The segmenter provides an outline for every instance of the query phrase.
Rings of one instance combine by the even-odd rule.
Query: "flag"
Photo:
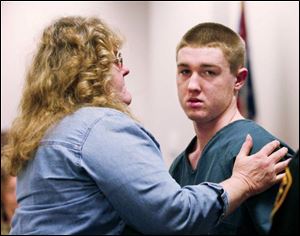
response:
[[[239,93],[238,100],[238,107],[240,111],[243,116],[249,119],[255,119],[256,111],[255,105],[254,92],[252,82],[251,71],[249,53],[247,39],[246,21],[245,16],[245,11],[244,2],[241,2],[241,12],[239,29],[239,33],[245,42],[246,46],[247,55],[246,62],[246,67],[248,70],[248,74],[247,79],[245,84],[242,88]]]

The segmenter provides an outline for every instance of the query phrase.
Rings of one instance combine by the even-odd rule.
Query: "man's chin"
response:
[[[190,113],[186,114],[189,119],[195,122],[200,123],[206,122],[207,119],[204,117],[198,114],[193,113]]]

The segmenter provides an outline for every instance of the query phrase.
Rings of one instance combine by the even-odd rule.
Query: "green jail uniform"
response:
[[[247,134],[251,135],[253,139],[253,147],[250,154],[257,153],[264,145],[273,140],[278,139],[256,123],[250,120],[239,120],[231,123],[217,132],[209,141],[205,147],[199,160],[195,170],[193,170],[188,160],[188,155],[192,150],[196,143],[196,137],[194,137],[188,146],[174,161],[171,166],[169,171],[172,176],[181,186],[198,184],[206,181],[219,183],[231,176],[235,159],[238,154]],[[275,185],[266,191],[256,196],[250,198],[232,213],[221,221],[219,225],[212,229],[211,234],[268,234],[271,226],[270,216],[278,189],[279,185]],[[285,146],[289,149],[287,157],[293,155],[294,151],[281,141],[281,146]]]

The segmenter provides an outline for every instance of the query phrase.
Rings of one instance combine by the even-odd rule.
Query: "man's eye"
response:
[[[185,75],[188,75],[190,72],[190,70],[184,69],[185,70],[181,70],[180,69],[179,74]]]
[[[209,76],[216,76],[216,73],[213,71],[208,71],[210,70],[206,71],[205,70],[204,75]]]

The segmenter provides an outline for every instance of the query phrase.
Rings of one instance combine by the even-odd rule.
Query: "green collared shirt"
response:
[[[175,180],[182,186],[198,184],[205,181],[219,183],[231,176],[235,159],[238,154],[243,143],[248,133],[253,137],[253,147],[250,154],[257,153],[265,144],[277,138],[251,120],[238,120],[228,125],[216,133],[206,145],[198,162],[196,169],[193,170],[188,160],[188,156],[196,143],[196,136],[188,146],[174,161],[170,168],[170,173]],[[270,216],[278,188],[277,184],[265,192],[249,199],[244,203],[234,212],[222,220],[219,225],[213,228],[210,232],[212,234],[267,234],[270,229],[271,224],[270,220]],[[287,146],[285,143],[281,142],[281,145],[289,148],[289,154],[293,155],[294,151]]]

